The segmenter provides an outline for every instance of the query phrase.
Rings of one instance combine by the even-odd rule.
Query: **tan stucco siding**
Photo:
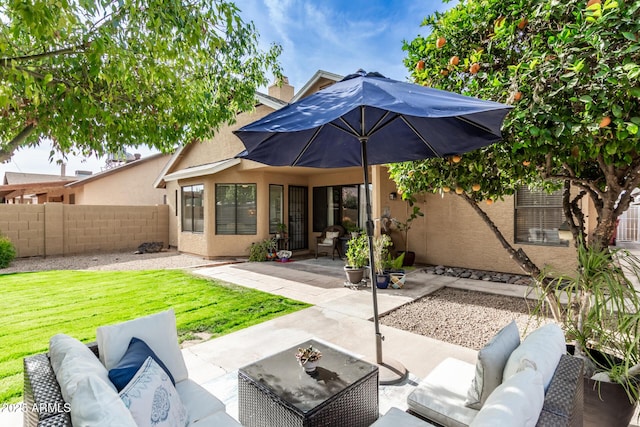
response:
[[[417,204],[425,215],[413,221],[409,234],[409,250],[416,251],[416,261],[420,263],[462,267],[516,273],[523,273],[518,265],[514,262],[484,221],[466,202],[456,195],[448,193],[442,197],[438,194],[421,194],[417,196]],[[513,197],[506,197],[504,201],[499,201],[491,205],[481,203],[481,208],[485,211],[514,248],[522,248],[538,267],[543,268],[550,263],[557,269],[567,272],[573,270],[576,265],[576,254],[573,246],[567,247],[515,244],[514,239],[515,210]],[[380,187],[381,212],[388,208],[392,216],[403,221],[407,218],[409,210],[407,203],[399,196],[397,200],[388,200],[389,193],[397,190],[392,180],[382,178],[387,174],[384,168],[381,173]],[[395,231],[392,235],[399,249],[404,250],[403,238]]]
[[[173,167],[172,171],[179,170],[189,166],[197,166],[222,160],[230,159],[234,157],[245,149],[239,138],[231,132],[260,118],[273,111],[271,108],[260,105],[253,111],[248,113],[238,114],[236,124],[228,126],[223,126],[216,134],[213,140],[208,140],[198,143],[193,143],[184,150],[180,162]]]
[[[123,168],[112,174],[87,182],[83,185],[74,188],[82,191],[75,191],[76,204],[87,205],[151,205],[164,204],[165,189],[153,187],[153,183],[161,173],[170,156],[167,155],[148,160],[129,168]]]

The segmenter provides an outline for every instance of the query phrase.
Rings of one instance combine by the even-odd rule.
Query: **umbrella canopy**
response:
[[[272,113],[234,132],[247,148],[239,157],[274,166],[299,166],[323,168],[362,166],[365,189],[369,184],[368,165],[384,164],[461,154],[496,142],[501,138],[501,125],[511,106],[389,79],[378,73],[368,73],[360,70],[335,84]],[[371,282],[376,343],[376,362],[398,376],[392,380],[384,381],[381,376],[380,383],[400,382],[408,372],[396,364],[384,363],[382,356],[382,337],[379,327],[377,296],[375,275],[371,273]],[[365,192],[370,268],[375,271],[373,251],[373,226],[369,190]]]
[[[243,127],[235,132],[247,149],[242,157],[275,166],[302,166],[324,168],[337,168],[363,165],[360,138],[367,138],[367,165],[384,164],[459,154],[492,144],[501,138],[501,125],[511,106],[385,78],[377,73],[366,73],[359,71],[337,83],[272,113],[257,121]]]

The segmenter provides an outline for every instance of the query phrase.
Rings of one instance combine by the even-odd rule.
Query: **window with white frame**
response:
[[[216,234],[221,235],[255,235],[257,232],[257,219],[256,200],[257,188],[256,184],[216,184],[215,200],[216,208]]]
[[[269,233],[272,234],[280,232],[278,225],[285,223],[284,218],[284,186],[271,184],[269,186]]]
[[[560,239],[558,230],[565,220],[563,209],[562,196],[562,190],[554,191],[553,193],[549,193],[543,190],[531,189],[523,185],[517,190],[515,200],[515,239],[516,243],[526,243],[531,244],[556,246],[561,245],[566,246],[570,242]]]
[[[184,186],[181,188],[182,198],[182,232],[204,232],[204,185],[199,184],[197,185]]]

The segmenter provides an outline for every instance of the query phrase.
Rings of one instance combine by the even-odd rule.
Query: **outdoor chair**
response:
[[[316,251],[315,255],[317,259],[319,252],[331,254],[333,261],[336,251],[339,257],[341,256],[340,249],[340,242],[339,238],[345,235],[345,229],[339,225],[333,225],[326,228],[318,238],[317,236],[316,247]]]

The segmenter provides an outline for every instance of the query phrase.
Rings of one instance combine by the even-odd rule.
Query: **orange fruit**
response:
[[[491,205],[493,204],[493,200],[491,199],[487,199],[486,201],[487,205]]]
[[[522,97],[522,93],[519,91],[514,94],[514,99],[515,101],[519,101]]]
[[[453,155],[455,156],[452,156],[451,160],[455,163],[459,163],[461,160],[461,156],[457,155]]]
[[[440,72],[441,75],[443,76],[447,76],[449,72],[448,69],[442,69]]]
[[[589,0],[587,4],[587,8],[592,5],[595,4],[601,4],[601,0]]]
[[[450,191],[450,187],[446,186],[442,187],[443,192],[447,193],[448,192]]]
[[[474,192],[475,191],[479,191],[481,187],[481,185],[479,184],[473,184],[472,188]]]
[[[602,118],[599,124],[599,127],[602,128],[609,126],[610,122],[611,124],[611,118],[608,116],[606,116]]]
[[[439,36],[436,42],[436,47],[439,49],[443,47],[446,43],[446,39],[445,38],[441,36],[440,38]]]
[[[520,30],[524,29],[527,24],[528,24],[528,20],[524,17],[518,22],[517,26]]]
[[[480,69],[480,64],[478,63],[473,63],[470,68],[470,72],[473,74],[476,74]]]
[[[455,192],[459,195],[463,193],[464,191],[462,187],[456,187]]]
[[[459,63],[459,57],[457,56],[452,56],[449,61],[449,64],[452,66],[457,66]]]
[[[525,166],[529,166],[530,165],[530,161],[526,160],[521,163]]]
[[[416,70],[419,71],[423,70],[425,67],[425,61],[423,60],[419,60],[416,65]]]

